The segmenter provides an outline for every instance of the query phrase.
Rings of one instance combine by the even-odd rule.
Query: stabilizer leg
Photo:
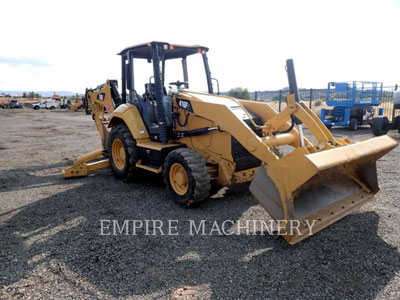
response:
[[[103,158],[103,150],[98,150],[79,157],[75,160],[74,165],[64,170],[63,169],[64,178],[68,178],[79,177],[87,176],[90,171],[92,171],[108,167],[110,164],[108,159],[104,159],[93,162],[89,162],[98,159]]]

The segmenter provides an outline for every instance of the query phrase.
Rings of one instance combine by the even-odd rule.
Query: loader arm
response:
[[[297,147],[293,152],[278,160],[259,168],[250,186],[250,190],[260,203],[285,230],[285,238],[290,244],[294,244],[321,230],[352,212],[367,202],[372,200],[374,196],[379,190],[376,167],[377,160],[399,144],[388,136],[355,143],[347,139],[340,139],[336,140],[330,132],[315,114],[307,106],[300,102],[294,70],[293,60],[287,60],[287,67],[291,95],[287,96],[287,108],[264,123],[263,132],[267,137],[282,132],[281,126],[290,119],[298,124],[300,131],[304,123],[317,142],[311,146],[307,141],[304,147]],[[295,221],[301,228],[294,231],[292,226]]]
[[[355,143],[348,139],[336,139],[319,119],[313,111],[296,99],[295,92],[287,96],[287,107],[278,113],[267,103],[239,100],[226,96],[219,96],[185,91],[176,96],[175,101],[179,103],[180,99],[190,103],[190,114],[208,121],[210,126],[217,126],[220,131],[229,133],[252,155],[261,161],[261,165],[256,172],[250,186],[250,191],[261,204],[285,231],[284,237],[290,244],[294,244],[319,231],[354,211],[372,199],[379,190],[376,171],[376,161],[396,146],[398,141],[386,136]],[[290,145],[295,150],[282,157],[278,157],[272,147]],[[306,126],[316,142],[314,142],[301,135],[300,126]],[[252,120],[252,114],[262,118],[263,123],[259,125]],[[210,153],[222,153],[220,149],[213,149],[212,143],[208,149]],[[294,233],[291,227],[295,221],[301,226]],[[196,128],[189,121],[188,127],[192,130]],[[255,132],[254,128],[262,132],[261,136]],[[311,235],[309,224],[313,224]],[[192,143],[190,147],[197,146]]]
[[[388,136],[356,143],[346,139],[335,139],[331,133],[314,112],[304,104],[300,102],[294,70],[293,60],[287,60],[287,66],[290,94],[287,98],[287,107],[281,112],[266,120],[262,129],[267,139],[272,135],[280,137],[283,125],[290,120],[297,122],[299,129],[304,123],[317,142],[312,144],[302,136],[292,135],[293,139],[305,139],[304,147],[296,147],[294,151],[282,158],[274,162],[267,163],[257,171],[249,189],[259,202],[286,231],[285,238],[290,244],[294,244],[321,230],[344,217],[372,199],[379,190],[376,167],[377,160],[399,144]],[[301,226],[295,233],[292,226],[295,221]]]
[[[311,146],[308,140],[306,147],[312,152],[318,151],[324,149],[330,149],[336,146],[345,144],[344,142],[335,140],[331,133],[315,114],[303,103],[296,103],[294,94],[290,94],[287,98],[287,107],[280,113],[276,115],[264,124],[263,131],[266,136],[280,136],[274,133],[292,118],[290,116],[294,116],[308,128],[317,141],[316,146]]]

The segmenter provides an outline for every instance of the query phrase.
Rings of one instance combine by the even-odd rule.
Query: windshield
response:
[[[164,86],[167,87],[169,86],[171,82],[178,82],[176,81],[185,82],[184,78],[182,64],[182,59],[178,58],[179,59],[172,59],[166,60],[165,65],[165,75]],[[171,87],[176,88],[176,85]]]
[[[207,77],[204,66],[203,58],[201,54],[189,55],[186,59],[187,71],[188,90],[208,93]],[[150,82],[154,83],[153,73],[154,75],[153,64],[148,62],[147,59],[134,59],[132,74],[133,72],[133,78],[134,88],[139,95],[143,95],[145,92],[145,84]],[[169,59],[165,61],[164,80],[164,86],[167,90],[169,88],[167,87],[176,88],[176,85],[171,85],[170,83],[179,81],[180,83],[185,81],[183,58],[177,58],[175,59]]]
[[[200,92],[208,92],[207,79],[204,67],[203,59],[201,54],[196,54],[190,55],[186,58],[187,71],[188,90]],[[166,61],[165,66],[165,86],[168,87],[171,82],[184,81],[184,72],[183,61],[181,57],[176,59],[171,59]],[[176,88],[176,85],[171,87]]]
[[[187,65],[189,81],[189,90],[208,93],[207,76],[204,65],[203,58],[201,54],[196,54],[187,57]]]

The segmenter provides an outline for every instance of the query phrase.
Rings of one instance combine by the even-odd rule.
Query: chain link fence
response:
[[[289,94],[289,89],[280,89],[282,90],[266,91],[258,91],[250,92],[250,96],[251,100],[259,101],[263,101],[267,102],[278,111],[283,110],[286,106],[286,98]],[[319,115],[321,108],[326,108],[330,107],[326,105],[327,89],[314,89],[299,89],[300,100],[311,108],[315,112]],[[390,121],[394,117],[393,102],[393,96],[394,92],[398,89],[397,85],[393,86],[389,86],[383,87],[381,104],[377,107],[374,107],[375,115],[378,115],[379,108],[382,108],[384,117],[385,115]],[[220,94],[228,95],[228,92],[224,92]]]

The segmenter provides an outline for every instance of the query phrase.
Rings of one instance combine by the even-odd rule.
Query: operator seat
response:
[[[157,105],[154,91],[155,89],[155,83],[146,83],[145,86],[145,92],[143,96],[140,100],[141,112],[143,120],[148,130],[151,140],[158,140],[159,130],[157,110]],[[166,90],[164,86],[163,91],[166,96]]]

